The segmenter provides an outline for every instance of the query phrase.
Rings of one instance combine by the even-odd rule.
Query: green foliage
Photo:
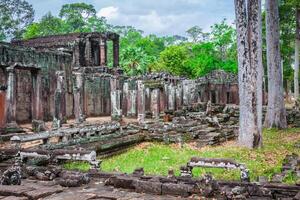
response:
[[[61,18],[54,17],[51,13],[47,13],[46,15],[42,17],[40,22],[36,23],[32,23],[26,30],[26,31],[23,36],[26,40],[27,39],[40,36],[45,36],[50,35],[61,34],[66,32],[66,25],[63,20],[59,19]]]
[[[227,145],[198,149],[190,145],[186,145],[182,148],[176,145],[166,145],[155,143],[145,143],[131,149],[126,153],[109,158],[104,159],[101,165],[104,171],[118,171],[126,173],[132,173],[137,167],[143,167],[146,174],[159,175],[167,175],[168,169],[173,169],[178,176],[179,174],[179,168],[184,165],[194,156],[209,158],[230,158],[236,160],[237,162],[246,164],[250,171],[250,176],[252,181],[257,180],[258,176],[265,176],[270,178],[276,173],[280,173],[280,171],[284,157],[288,154],[296,153],[300,155],[300,150],[294,147],[295,143],[300,140],[300,129],[276,130],[264,130],[264,147],[260,149],[252,150],[240,147],[229,142]],[[233,170],[213,169],[195,169],[193,172],[195,176],[199,176],[204,173],[211,172],[218,179],[225,179],[230,180],[234,179],[238,180],[240,175],[238,171]],[[295,183],[295,178],[292,174],[288,174],[285,178],[285,183]]]
[[[68,32],[81,32],[85,30],[86,21],[91,18],[95,18],[96,16],[96,11],[93,5],[91,5],[83,3],[74,3],[72,4],[67,4],[63,5],[60,11],[59,16],[66,21],[66,23],[68,26]]]
[[[215,24],[211,27],[212,29],[211,34],[212,38],[212,42],[214,43],[218,55],[223,61],[227,59],[234,59],[230,57],[229,56],[233,53],[235,53],[235,57],[237,57],[236,54],[236,34],[235,29],[226,22],[226,19],[222,19],[224,20],[220,23]]]
[[[217,69],[219,65],[219,60],[216,55],[217,55],[217,53],[214,47],[214,44],[210,42],[206,42],[208,43],[203,43],[197,44],[192,46],[192,51],[191,49],[192,54],[191,58],[186,62],[186,65],[190,68],[191,72],[191,76],[194,78],[205,75],[206,74],[213,70]]]
[[[120,45],[121,50],[120,53],[120,63],[126,74],[131,75],[136,75],[148,73],[153,64],[155,63],[159,56],[161,51],[165,49],[165,43],[163,38],[160,38],[154,35],[150,35],[145,37],[142,36],[142,32],[131,27],[117,27],[119,33],[120,33],[124,36],[121,38]]]
[[[24,30],[29,24],[33,22],[34,16],[34,11],[32,5],[30,5],[27,1],[23,0],[1,0],[0,3],[0,40],[7,40],[13,38],[20,38],[22,35]]]
[[[291,80],[293,80],[293,71],[292,66],[294,62],[294,54],[295,42],[296,22],[295,15],[296,9],[295,4],[297,2],[294,2],[290,0],[281,0],[280,7],[279,6],[280,24],[280,30],[281,34],[280,36],[281,54],[283,61],[283,73],[284,79]]]
[[[152,71],[165,71],[170,73],[174,75],[179,75],[177,76],[183,75],[187,76],[191,73],[189,73],[189,69],[185,64],[188,58],[188,52],[186,47],[184,46],[170,46],[160,53],[160,57],[157,64],[153,67]]]
[[[126,73],[126,74],[130,75],[134,75],[145,74],[148,70],[148,68],[149,64],[153,62],[154,58],[155,57],[150,56],[146,53],[144,52],[142,48],[138,47],[129,46],[121,51],[120,56],[120,61],[121,65]]]

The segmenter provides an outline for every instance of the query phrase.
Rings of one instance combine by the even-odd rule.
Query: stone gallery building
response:
[[[18,40],[11,43],[0,43],[0,132],[17,131],[18,124],[31,122],[32,120],[47,121],[53,121],[53,127],[59,127],[68,119],[76,118],[76,122],[81,123],[88,117],[112,116],[113,120],[119,120],[122,116],[138,118],[141,123],[146,117],[157,118],[166,111],[174,111],[183,109],[199,102],[211,102],[217,104],[238,104],[238,85],[236,76],[222,71],[216,71],[196,80],[190,80],[165,74],[151,74],[138,77],[126,77],[119,67],[119,35],[114,33],[73,33],[75,34],[59,35],[42,37],[25,40]],[[112,53],[108,53],[108,41],[112,42]],[[108,60],[113,62],[112,67],[108,67]],[[112,54],[111,58],[107,57]]]

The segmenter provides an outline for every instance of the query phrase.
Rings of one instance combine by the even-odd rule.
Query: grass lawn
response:
[[[264,144],[263,148],[255,150],[250,150],[246,148],[238,147],[234,141],[228,142],[220,146],[210,147],[206,147],[198,149],[193,143],[187,144],[182,148],[175,144],[167,145],[156,143],[143,143],[129,150],[125,153],[104,159],[101,166],[103,171],[117,171],[127,173],[132,173],[135,168],[143,167],[146,174],[159,175],[166,175],[168,170],[169,169],[173,169],[178,176],[180,166],[184,165],[194,156],[212,158],[231,158],[241,163],[246,164],[250,171],[251,181],[256,180],[258,176],[266,176],[270,178],[275,173],[280,172],[282,161],[287,154],[295,153],[300,155],[300,148],[295,148],[294,145],[296,142],[300,142],[300,129],[289,129],[285,130],[264,130]],[[199,176],[203,173],[208,172],[212,172],[217,179],[232,180],[238,180],[240,175],[238,170],[208,169],[195,169],[193,171],[194,176]],[[85,172],[88,168],[87,164],[69,163],[64,166],[68,169],[80,169]],[[291,175],[285,178],[285,183],[292,183],[296,181],[294,177]]]

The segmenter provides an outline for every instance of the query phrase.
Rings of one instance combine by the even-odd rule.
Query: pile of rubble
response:
[[[179,143],[193,141],[197,142],[198,146],[201,147],[207,145],[216,145],[229,140],[233,139],[237,137],[238,123],[239,111],[233,106],[228,106],[226,107],[213,107],[208,111],[203,111],[203,109],[199,107],[189,108],[190,110],[194,108],[194,112],[189,111],[184,113],[180,113],[180,117],[175,113],[169,114],[167,120],[173,120],[169,122],[152,122],[145,124],[144,128],[147,132],[146,137],[149,140],[162,141],[166,143],[172,142]]]

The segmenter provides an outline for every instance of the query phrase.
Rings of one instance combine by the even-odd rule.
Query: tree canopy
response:
[[[34,11],[32,5],[30,5],[27,1],[23,0],[1,0],[0,3],[0,40],[7,40],[13,38],[21,38],[24,31],[27,26],[33,22],[34,18]]]

